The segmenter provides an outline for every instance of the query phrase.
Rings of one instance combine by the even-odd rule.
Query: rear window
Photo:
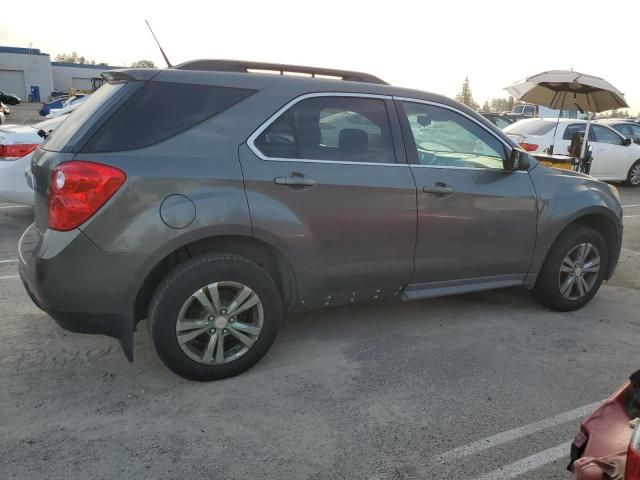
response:
[[[544,135],[550,132],[555,127],[555,123],[551,122],[536,120],[521,120],[510,125],[505,128],[504,131],[510,134],[533,135]]]
[[[87,120],[92,116],[111,98],[121,89],[124,87],[125,83],[106,83],[101,87],[79,106],[59,127],[54,134],[48,136],[42,144],[42,148],[46,150],[57,151],[63,151],[72,138]]]
[[[256,90],[177,83],[159,82],[151,82],[142,88],[108,119],[82,148],[82,152],[105,152],[131,150],[145,147],[162,141],[172,137],[219,113],[251,95]]]

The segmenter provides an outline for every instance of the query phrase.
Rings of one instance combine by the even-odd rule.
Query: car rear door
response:
[[[509,172],[503,169],[503,162],[507,153],[505,142],[474,118],[450,106],[410,99],[399,99],[396,103],[407,144],[407,153],[418,189],[418,240],[415,257],[415,273],[411,282],[425,287],[484,283],[494,286],[504,286],[522,283],[528,271],[535,243],[537,217],[536,196],[528,171]]]
[[[276,113],[240,147],[240,157],[255,236],[279,249],[292,264],[300,290],[300,300],[304,305],[341,303],[394,296],[412,275],[416,233],[416,187],[404,153],[397,117],[390,97],[371,95],[318,93],[299,97]]]

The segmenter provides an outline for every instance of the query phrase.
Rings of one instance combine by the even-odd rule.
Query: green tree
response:
[[[485,101],[482,106],[482,108],[481,110],[485,112],[491,111],[491,109],[490,105],[488,101]]]
[[[455,99],[460,102],[475,110],[479,110],[479,105],[474,101],[470,86],[468,76],[463,83],[461,91],[456,95]]]
[[[495,98],[490,101],[491,110],[496,112],[511,111],[515,103],[514,97],[509,96],[508,98]]]
[[[131,64],[131,68],[156,68],[156,66],[153,61],[143,59],[138,61]]]
[[[83,56],[79,56],[75,51],[70,54],[64,53],[56,55],[55,60],[57,62],[73,63],[82,64],[90,64],[95,65],[95,60],[89,60]]]

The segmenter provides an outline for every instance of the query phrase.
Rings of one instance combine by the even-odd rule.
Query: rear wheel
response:
[[[640,186],[640,160],[638,160],[629,170],[627,179],[626,183],[631,186],[637,187]]]
[[[601,285],[608,265],[608,253],[605,241],[599,233],[591,228],[584,226],[574,226],[563,233],[553,245],[546,259],[532,293],[539,302],[551,309],[559,311],[569,311],[579,309],[585,305],[594,297]]]
[[[157,289],[151,301],[149,312],[149,328],[154,347],[165,365],[179,375],[192,380],[207,381],[230,377],[244,372],[260,360],[266,353],[275,339],[282,315],[281,297],[277,287],[266,271],[252,261],[240,256],[212,254],[194,258],[176,267],[163,281]]]

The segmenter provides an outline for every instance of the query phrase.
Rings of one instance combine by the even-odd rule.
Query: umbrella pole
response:
[[[587,125],[586,125],[584,137],[581,152],[581,159],[579,160],[586,160],[587,156],[586,148],[587,148],[588,139],[590,128],[592,118],[592,114],[593,113],[589,112],[588,117]],[[583,173],[590,173],[587,171]]]
[[[553,138],[553,142],[550,148],[549,149],[549,154],[552,155],[554,154],[554,150],[556,138],[556,135],[559,124],[560,116],[562,111],[562,107],[561,109],[559,109],[556,125],[554,131]],[[564,103],[566,99],[566,89],[564,92],[563,101],[561,102],[561,106],[565,104]]]

